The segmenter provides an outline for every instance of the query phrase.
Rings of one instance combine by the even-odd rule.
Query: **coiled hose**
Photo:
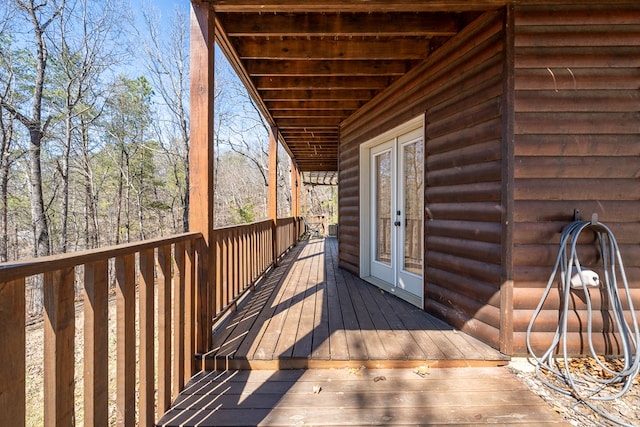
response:
[[[640,332],[618,244],[610,229],[598,221],[594,214],[592,221],[574,221],[562,231],[560,246],[553,270],[541,299],[528,325],[526,336],[527,349],[536,363],[536,374],[539,380],[551,388],[565,395],[573,396],[596,412],[613,422],[625,426],[630,425],[602,411],[588,401],[609,401],[619,398],[629,390],[640,370],[640,351],[638,347],[640,340]],[[615,323],[614,327],[620,338],[622,354],[620,356],[625,366],[620,370],[615,370],[601,361],[595,351],[592,336],[592,305],[588,287],[582,275],[583,270],[578,259],[576,247],[579,235],[586,229],[591,229],[597,235],[604,272],[604,283],[599,286],[605,286],[611,308],[610,310]],[[587,341],[591,355],[609,378],[599,378],[587,373],[577,378],[570,370],[570,362],[568,354],[567,327],[572,277],[578,273],[580,288],[584,292],[587,311]],[[542,356],[536,356],[531,344],[531,335],[533,327],[556,280],[557,273],[560,272],[560,298],[561,308],[558,323],[552,343]],[[621,279],[631,319],[631,325],[626,320],[618,285],[618,275]],[[552,383],[542,375],[542,370],[556,377],[567,387],[564,388]],[[554,355],[560,345],[563,364],[559,364]],[[614,384],[620,384],[611,391],[607,387]]]

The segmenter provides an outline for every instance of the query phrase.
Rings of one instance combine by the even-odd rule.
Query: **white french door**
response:
[[[423,293],[423,240],[424,156],[422,129],[418,128],[408,132],[400,134],[371,147],[369,153],[370,216],[368,220],[371,238],[369,242],[370,250],[368,258],[370,262],[369,274],[375,284],[394,293],[418,305],[422,305]]]

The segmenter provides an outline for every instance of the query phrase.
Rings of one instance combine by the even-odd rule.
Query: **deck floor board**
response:
[[[213,338],[214,350],[207,355],[210,369],[274,369],[287,368],[365,366],[372,368],[410,367],[424,364],[443,367],[451,366],[504,365],[508,359],[504,355],[423,311],[339,268],[337,260],[337,241],[333,238],[309,240],[294,247],[256,287],[255,291],[215,330]]]
[[[451,426],[487,424],[493,425],[532,426],[568,425],[561,417],[506,369],[499,367],[482,368],[435,368],[422,377],[409,369],[340,369],[232,371],[203,372],[193,378],[158,424],[162,426],[194,425],[213,426],[267,425],[272,426],[311,425],[334,426],[357,425],[447,425]],[[314,393],[314,387],[320,387],[319,393]]]

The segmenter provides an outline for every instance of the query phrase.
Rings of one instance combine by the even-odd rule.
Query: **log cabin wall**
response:
[[[552,271],[562,230],[573,218],[574,209],[580,209],[584,219],[590,219],[592,213],[598,213],[600,221],[612,228],[620,245],[636,308],[640,306],[640,166],[640,10],[638,6],[608,5],[515,7],[515,63],[514,192],[513,289],[514,354],[526,354],[525,331]],[[535,347],[542,351],[548,347],[558,319],[558,292],[553,289],[549,305],[545,306],[533,337]],[[569,321],[572,353],[589,351],[579,331],[586,329],[586,308],[576,292]],[[593,235],[585,236],[580,252],[581,265],[601,267],[593,243]],[[601,332],[596,338],[599,351],[615,354],[619,349],[614,336]],[[605,328],[610,320],[601,316],[599,301],[594,309],[594,330]]]
[[[425,309],[496,348],[500,346],[499,332],[501,320],[500,304],[501,262],[502,247],[501,243],[502,187],[501,177],[502,141],[502,103],[504,56],[504,10],[483,14],[437,51],[424,63],[347,120],[341,129],[339,168],[340,232],[339,254],[340,266],[358,275],[359,268],[359,145],[421,114],[425,114],[426,170],[426,252]]]

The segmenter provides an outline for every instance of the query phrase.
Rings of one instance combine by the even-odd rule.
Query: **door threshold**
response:
[[[391,284],[379,278],[372,276],[368,276],[366,277],[362,277],[362,279],[374,285],[382,290],[394,295],[403,300],[423,310],[423,301],[421,297],[406,291]]]

